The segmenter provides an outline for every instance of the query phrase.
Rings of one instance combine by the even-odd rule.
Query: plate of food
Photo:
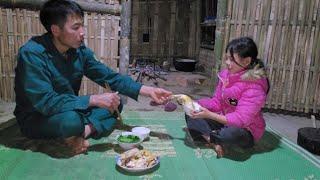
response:
[[[129,150],[121,154],[116,156],[116,165],[122,169],[129,172],[143,172],[149,170],[151,170],[156,167],[160,163],[160,159],[159,156],[154,155],[153,153],[147,150],[140,150],[136,148]]]

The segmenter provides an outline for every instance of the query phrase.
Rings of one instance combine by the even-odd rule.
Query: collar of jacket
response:
[[[222,81],[225,86],[231,83],[236,82],[240,80],[249,81],[257,80],[266,77],[266,73],[264,69],[265,68],[261,68],[257,65],[255,68],[246,70],[243,70],[236,73],[231,73],[226,69],[222,71],[223,72],[218,74],[218,78]],[[226,73],[223,73],[224,72]]]
[[[62,57],[64,57],[57,49],[53,43],[52,39],[52,35],[48,33],[45,33],[44,35],[32,37],[32,40],[42,45],[45,49],[44,48],[44,53],[46,53],[51,57],[57,56]],[[78,57],[79,49],[70,48],[65,54],[71,59],[74,59]]]

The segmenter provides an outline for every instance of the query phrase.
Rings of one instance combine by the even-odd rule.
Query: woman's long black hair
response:
[[[234,54],[238,54],[241,58],[251,57],[252,58],[251,62],[248,67],[244,67],[247,69],[252,69],[257,65],[259,65],[260,69],[264,67],[264,63],[259,59],[257,59],[258,51],[258,49],[254,41],[249,37],[239,37],[241,38],[234,39],[228,43],[228,44],[225,50],[225,54],[229,52],[232,58],[234,59]],[[235,60],[235,63],[242,67],[242,65],[238,64]]]
[[[263,61],[257,58],[258,54],[258,49],[256,43],[249,37],[241,37],[239,38],[233,39],[233,40],[229,42],[226,48],[225,53],[227,53],[229,52],[231,57],[234,59],[234,54],[238,54],[239,57],[244,58],[251,57],[252,60],[248,66],[249,67],[244,67],[246,69],[252,69],[256,67],[258,64],[259,68],[263,68],[265,67]],[[270,87],[270,83],[268,78],[267,79],[268,87],[267,94],[269,91]],[[241,67],[243,67],[243,66],[238,63],[239,62],[234,61],[235,63]]]

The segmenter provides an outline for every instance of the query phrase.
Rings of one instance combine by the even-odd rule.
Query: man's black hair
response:
[[[51,33],[51,25],[58,25],[62,29],[67,20],[68,15],[77,15],[83,18],[84,17],[84,13],[80,6],[75,2],[70,0],[49,0],[43,5],[40,11],[40,20],[42,24],[49,33]]]

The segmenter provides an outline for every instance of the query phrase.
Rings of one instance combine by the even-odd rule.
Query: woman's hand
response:
[[[116,93],[106,93],[95,95],[91,95],[90,97],[89,104],[90,106],[94,106],[107,109],[112,113],[117,109],[120,103],[120,98],[118,94],[118,92],[114,92]]]
[[[226,123],[227,125],[227,121],[226,116],[218,114],[214,112],[212,112],[207,109],[203,107],[200,107],[200,110],[202,111],[198,112],[192,111],[190,114],[192,118],[197,119],[208,119],[213,120],[225,125]]]
[[[158,104],[162,104],[168,101],[170,96],[172,95],[172,92],[166,90],[161,88],[157,88],[148,86],[142,86],[141,91],[140,89],[140,94],[144,96],[148,96],[149,97]]]
[[[200,106],[200,111],[192,111],[190,114],[193,119],[200,119],[198,118],[204,119],[208,119],[212,116],[210,115],[214,112],[209,111],[207,108],[201,107]]]

